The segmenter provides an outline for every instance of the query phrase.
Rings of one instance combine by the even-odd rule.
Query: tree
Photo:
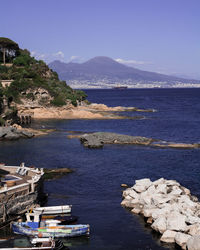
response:
[[[4,37],[0,37],[0,51],[2,55],[3,59],[3,62],[5,66],[6,60],[6,55],[7,57],[7,58],[11,58],[12,59],[17,56],[19,52],[19,48],[18,44],[13,41],[9,39]]]

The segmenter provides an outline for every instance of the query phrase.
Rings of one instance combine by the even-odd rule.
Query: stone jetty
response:
[[[139,214],[144,217],[145,221],[150,224],[152,229],[161,234],[160,242],[173,243],[179,245],[182,249],[195,250],[200,249],[200,203],[197,197],[191,195],[190,190],[182,186],[176,180],[168,180],[161,178],[155,181],[154,182],[147,178],[144,179],[136,180],[135,185],[123,191],[123,198],[121,205],[132,210],[130,211],[135,214]]]

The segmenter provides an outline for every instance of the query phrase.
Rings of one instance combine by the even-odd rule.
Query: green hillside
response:
[[[78,101],[85,100],[86,94],[82,91],[78,90],[74,90],[67,85],[65,81],[60,81],[56,72],[52,71],[47,65],[44,61],[38,60],[31,56],[29,51],[25,49],[20,49],[17,43],[7,38],[0,37],[0,113],[3,109],[3,97],[7,99],[9,105],[12,103],[20,103],[21,101],[23,91],[29,90],[25,97],[26,98],[32,100],[34,99],[34,95],[30,92],[40,87],[41,88],[46,90],[51,97],[51,102],[47,105],[54,106],[62,106],[70,102],[75,106],[77,105]],[[2,87],[1,80],[13,80],[10,86]],[[42,105],[46,106],[45,100],[44,98]]]

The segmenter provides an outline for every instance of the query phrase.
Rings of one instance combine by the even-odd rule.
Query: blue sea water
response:
[[[67,241],[71,249],[77,250],[82,249],[101,250],[166,249],[174,249],[174,246],[165,246],[160,243],[159,236],[151,231],[140,216],[133,215],[128,210],[121,207],[122,193],[121,183],[134,184],[135,180],[143,178],[149,178],[155,180],[161,177],[169,179],[175,179],[191,190],[193,194],[200,198],[200,149],[161,149],[148,147],[128,145],[105,145],[103,149],[88,149],[83,147],[77,139],[67,139],[68,131],[82,131],[87,132],[104,131],[149,137],[168,141],[189,143],[200,142],[200,89],[138,89],[116,90],[86,90],[90,102],[103,103],[110,106],[132,106],[144,109],[154,108],[157,112],[127,112],[126,115],[139,117],[138,119],[106,120],[60,120],[36,121],[31,125],[37,127],[44,126],[48,128],[54,128],[58,130],[46,136],[31,139],[0,143],[0,161],[11,165],[15,165],[24,162],[28,165],[47,168],[66,167],[73,168],[75,172],[57,180],[45,182],[45,191],[49,193],[48,205],[73,204],[72,213],[79,216],[79,222],[90,224],[91,228],[91,234],[89,239],[79,238]]]

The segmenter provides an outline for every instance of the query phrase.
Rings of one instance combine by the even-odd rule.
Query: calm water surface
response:
[[[66,167],[73,168],[75,172],[58,180],[45,182],[45,190],[49,195],[48,205],[73,204],[73,214],[79,216],[79,222],[91,224],[91,238],[79,238],[68,241],[70,249],[79,250],[85,249],[100,250],[165,249],[165,246],[160,244],[158,235],[154,234],[143,222],[142,218],[134,215],[120,206],[122,189],[119,184],[124,183],[133,185],[134,181],[141,178],[150,178],[154,180],[161,177],[175,179],[188,188],[200,199],[200,170],[199,166],[200,158],[200,150],[157,149],[139,146],[105,145],[103,149],[92,150],[83,147],[77,139],[67,139],[68,131],[83,131],[88,132],[103,131],[150,137],[175,142],[200,142],[200,89],[141,89],[131,90],[87,90],[88,98],[91,102],[104,103],[110,106],[133,106],[141,108],[153,108],[158,112],[148,113],[128,112],[129,116],[145,116],[145,119],[110,120],[53,120],[34,122],[32,126],[44,126],[58,129],[57,131],[46,136],[31,139],[0,143],[0,161],[8,164],[15,165],[24,162],[28,165],[33,165],[46,168]]]

